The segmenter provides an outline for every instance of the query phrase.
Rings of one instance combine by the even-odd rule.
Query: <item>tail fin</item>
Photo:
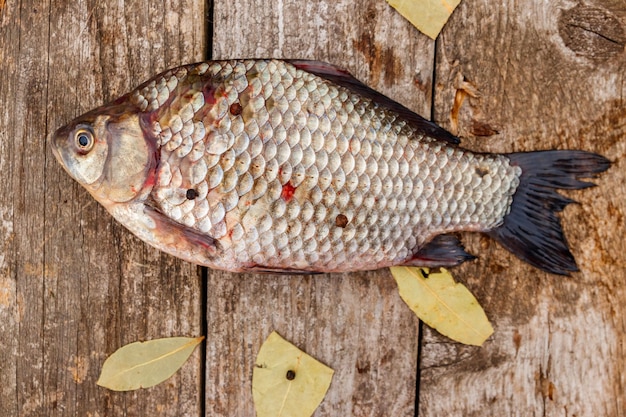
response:
[[[524,261],[545,271],[557,274],[566,275],[578,270],[574,257],[570,252],[557,213],[574,201],[558,193],[556,189],[580,189],[590,187],[593,183],[581,181],[577,178],[592,178],[609,168],[610,162],[602,156],[589,152],[565,150],[556,150],[508,154],[512,164],[520,167],[522,171],[520,183],[514,196],[509,214],[505,217],[502,225],[488,232],[490,236],[497,240],[500,244]]]

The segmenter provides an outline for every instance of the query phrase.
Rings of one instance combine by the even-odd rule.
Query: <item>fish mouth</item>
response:
[[[60,156],[56,145],[56,140],[55,138],[56,134],[56,130],[55,132],[50,132],[47,136],[46,141],[47,145],[51,150],[56,159],[59,160]]]
[[[47,139],[47,145],[51,150],[56,159],[65,170],[67,171],[65,160],[63,156],[63,150],[65,147],[63,143],[64,141],[67,142],[67,138],[70,130],[69,126],[63,126],[55,131],[48,134]]]

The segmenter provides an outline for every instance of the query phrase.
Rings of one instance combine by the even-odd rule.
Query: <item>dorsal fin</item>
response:
[[[346,88],[356,92],[362,96],[366,97],[398,114],[404,119],[413,127],[427,136],[456,145],[460,143],[460,139],[450,133],[436,124],[424,118],[402,105],[369,87],[351,75],[347,70],[321,61],[305,60],[287,60],[287,62],[302,70],[313,74]]]

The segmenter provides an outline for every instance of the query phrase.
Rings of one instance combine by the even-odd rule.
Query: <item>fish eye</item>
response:
[[[94,139],[93,134],[90,130],[84,129],[80,129],[75,132],[74,140],[75,138],[75,143],[78,149],[81,153],[85,153],[89,152],[92,148],[94,144]]]

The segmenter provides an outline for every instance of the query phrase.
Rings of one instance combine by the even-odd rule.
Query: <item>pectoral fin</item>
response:
[[[173,255],[195,263],[206,264],[209,259],[217,255],[219,248],[219,243],[213,237],[179,223],[171,219],[156,209],[146,204],[143,210],[145,215],[154,222],[154,227],[152,230],[156,242],[155,246]]]

